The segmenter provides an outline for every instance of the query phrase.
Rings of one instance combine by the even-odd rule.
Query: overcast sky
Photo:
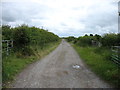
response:
[[[27,0],[3,0],[2,3],[2,24],[8,24],[12,26],[17,26],[21,24],[26,24],[30,26],[42,27],[42,25],[44,29],[48,29],[48,31],[52,32],[60,36],[77,36],[75,37],[81,36],[87,34],[98,34],[102,35],[105,33],[117,33],[118,31],[118,0]]]

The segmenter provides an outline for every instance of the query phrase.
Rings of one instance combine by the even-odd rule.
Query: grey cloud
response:
[[[63,23],[61,23],[61,26],[67,26],[67,24]]]
[[[28,23],[29,23],[33,20],[31,19],[38,19],[43,20],[48,18],[45,17],[46,13],[50,11],[49,9],[53,10],[52,9],[46,6],[35,3],[28,3],[30,4],[22,3],[13,3],[15,2],[11,3],[13,2],[9,3],[5,3],[5,1],[2,5],[3,8],[2,13],[2,20],[5,22],[9,22],[7,23],[11,22],[22,21]]]
[[[70,36],[74,35],[75,36],[79,36],[87,34],[92,33],[102,34],[108,32],[116,32],[117,28],[117,12],[118,12],[115,7],[117,7],[116,1],[115,3],[107,1],[109,2],[106,4],[104,4],[104,1],[101,1],[103,6],[106,6],[105,7],[101,7],[101,4],[98,4],[98,3],[92,6],[86,8],[88,9],[85,17],[79,17],[79,16],[82,12],[80,11],[85,10],[86,6],[73,6],[75,7],[70,6],[69,9],[65,8],[61,7],[57,7],[57,9],[49,6],[46,5],[48,4],[36,3],[27,3],[21,2],[23,3],[11,2],[12,3],[6,2],[2,3],[2,20],[3,24],[11,24],[11,22],[14,26],[16,24],[20,24],[24,23],[27,24],[31,26],[43,26],[47,28],[49,30],[60,36]],[[52,15],[59,15],[54,17],[56,18],[58,18],[64,14],[68,14],[68,16],[62,21],[58,19],[57,21],[58,21],[55,25],[51,26],[53,21],[51,20],[55,18],[53,17],[51,18]],[[79,29],[79,24],[81,24],[85,25],[85,28],[81,29]],[[76,25],[74,25],[72,27],[72,19]],[[76,14],[71,15],[70,15],[72,11]],[[64,9],[67,11],[65,12],[61,12],[65,10],[62,9]],[[120,7],[119,5],[119,9],[120,11]],[[53,22],[54,25],[55,22]],[[107,6],[104,5],[109,5]],[[68,13],[67,12],[68,9]],[[56,20],[52,20],[54,21]],[[73,16],[74,15],[76,16]],[[51,25],[48,25],[49,24]]]
[[[82,23],[84,23],[86,25],[86,29],[88,29],[85,31],[89,33],[89,31],[92,33],[100,33],[100,34],[104,32],[105,34],[105,30],[107,33],[108,27],[109,28],[109,33],[110,32],[113,31],[111,32],[116,32],[117,30],[117,26],[115,25],[119,22],[116,21],[118,20],[117,15],[115,11],[107,11],[105,12],[99,11],[95,12],[94,14],[94,12],[90,15],[88,15],[88,17],[81,20],[81,18],[79,22]],[[109,27],[112,27],[111,26],[115,28],[110,28]]]
[[[9,22],[13,22],[17,19],[12,16],[2,15],[3,22],[4,21]]]

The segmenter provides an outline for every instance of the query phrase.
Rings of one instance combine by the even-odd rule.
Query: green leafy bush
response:
[[[2,39],[4,39],[7,40],[5,39],[11,40],[12,38],[13,31],[11,27],[8,25],[3,25],[2,28]]]
[[[29,29],[25,26],[20,26],[16,28],[15,29],[13,34],[14,46],[17,50],[18,49],[25,48],[28,44],[29,46],[30,40],[30,38],[28,34],[27,33],[27,29]]]
[[[37,45],[41,47],[42,50],[43,46],[44,48],[46,44],[53,42],[57,42],[59,39],[59,37],[51,32],[48,32],[48,30],[41,29],[36,27],[30,27],[26,25],[23,24],[23,25],[13,28],[12,28],[8,25],[3,25],[2,28],[3,33],[2,34],[4,38],[2,39],[13,40],[14,42],[14,52],[21,52],[23,56],[24,55],[31,55],[30,51],[31,52],[32,52],[30,48],[27,48],[31,46],[35,46]]]
[[[66,38],[68,42],[74,41],[76,38],[74,36],[70,36]]]
[[[120,43],[118,39],[118,35],[113,33],[109,33],[111,34],[106,34],[103,36],[102,41],[101,41],[103,46],[111,47],[112,46],[117,46],[118,44],[119,43]]]

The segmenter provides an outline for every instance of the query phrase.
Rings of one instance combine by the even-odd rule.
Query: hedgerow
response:
[[[7,25],[2,25],[2,39],[5,40],[12,40],[14,41],[14,45],[13,50],[14,52],[18,52],[19,51],[25,55],[30,55],[27,53],[31,53],[32,49],[31,51],[30,48],[31,45],[36,46],[40,46],[42,48],[47,44],[53,42],[55,42],[59,40],[59,37],[53,33],[52,32],[48,32],[48,30],[41,29],[33,26],[34,27],[29,27],[28,25],[24,25],[23,23],[23,25],[16,27],[12,28],[11,26]]]

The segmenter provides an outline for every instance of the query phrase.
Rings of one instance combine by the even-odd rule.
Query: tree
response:
[[[19,49],[22,48],[23,48],[29,44],[30,40],[30,38],[28,34],[27,33],[27,27],[25,26],[20,26],[16,28],[15,27],[14,35],[13,33],[14,46]]]
[[[12,39],[12,32],[13,34],[12,30],[9,25],[2,25],[2,39],[4,39],[8,40]]]
[[[118,36],[116,34],[112,33],[108,34],[105,34],[102,39],[102,45],[105,46],[109,46],[107,47],[118,45],[118,41],[116,40],[118,40]]]
[[[90,34],[90,36],[93,36],[93,34]]]
[[[94,35],[96,36],[94,36],[98,42],[99,41],[101,40],[101,36],[97,34]]]
[[[92,45],[91,40],[92,40],[91,36],[82,36],[84,37],[79,37],[78,45],[83,46],[91,46]]]
[[[85,36],[88,36],[86,33]]]
[[[69,36],[68,38],[67,36],[67,41],[70,42],[75,40],[76,38],[73,36]]]

